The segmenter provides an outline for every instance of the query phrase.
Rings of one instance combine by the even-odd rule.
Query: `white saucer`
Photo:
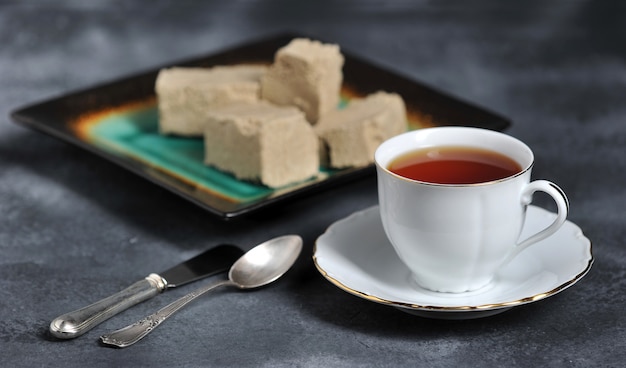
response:
[[[593,261],[590,241],[574,223],[566,221],[556,234],[526,249],[499,271],[493,282],[480,290],[459,294],[433,292],[422,288],[412,281],[409,270],[400,260],[387,239],[381,224],[378,205],[353,214],[332,224],[316,241],[313,257],[316,267],[325,278],[343,290],[367,300],[392,306],[407,312],[429,318],[466,319],[490,316],[518,306],[547,298],[571,286],[583,277],[591,268]],[[522,238],[550,224],[555,215],[539,207],[529,206]]]

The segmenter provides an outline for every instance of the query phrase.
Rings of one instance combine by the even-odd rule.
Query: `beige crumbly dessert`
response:
[[[267,66],[257,65],[236,65],[234,66],[218,66],[210,68],[190,67],[175,67],[161,70],[158,75],[155,87],[158,101],[159,117],[159,129],[161,134],[172,134],[184,136],[202,136],[204,130],[203,126],[204,112],[207,108],[223,105],[237,101],[257,101],[260,97],[260,78],[267,71]]]
[[[267,186],[275,188],[311,178],[319,173],[318,139],[303,113],[295,107],[281,107],[265,101],[251,103],[240,102],[214,108],[206,111],[205,136],[205,163],[231,173],[240,179],[258,181]]]
[[[342,70],[344,59],[338,45],[322,43],[302,38],[296,38],[276,52],[274,62],[261,80],[261,97],[279,105],[292,105],[304,110],[307,120],[314,125],[322,114],[337,108],[340,97],[340,91],[343,77]]]
[[[374,161],[374,152],[381,143],[391,137],[406,131],[407,127],[406,109],[403,99],[397,94],[380,91],[365,97],[366,98],[352,100],[344,109],[334,111],[324,115],[314,128],[321,141],[321,159],[323,164],[335,168],[341,168],[368,165]]]

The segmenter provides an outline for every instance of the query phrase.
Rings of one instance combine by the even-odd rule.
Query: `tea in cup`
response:
[[[568,213],[568,201],[562,190],[554,183],[544,180],[529,181],[535,156],[526,144],[506,134],[479,128],[455,127],[439,127],[416,130],[396,136],[382,143],[375,153],[381,221],[386,234],[398,256],[410,270],[414,279],[419,286],[433,291],[458,293],[476,290],[489,284],[499,269],[525,248],[555,233],[565,221]],[[519,239],[524,223],[527,208],[535,191],[545,192],[554,199],[557,209],[556,218],[549,226],[525,239]]]

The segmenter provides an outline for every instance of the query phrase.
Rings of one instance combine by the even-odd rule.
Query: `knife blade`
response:
[[[170,288],[176,287],[228,270],[231,266],[244,252],[239,248],[233,245],[219,245],[208,250],[159,274],[152,273],[142,280],[136,282],[127,288],[119,292],[90,305],[60,316],[54,319],[50,324],[49,330],[52,335],[61,339],[71,339],[82,335],[100,323],[140,302],[147,300]]]

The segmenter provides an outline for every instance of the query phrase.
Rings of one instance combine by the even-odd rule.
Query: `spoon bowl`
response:
[[[300,236],[294,235],[285,235],[267,241],[258,245],[247,252],[236,261],[231,267],[228,274],[228,279],[204,286],[184,296],[153,314],[143,319],[125,327],[101,336],[101,340],[104,344],[122,348],[132,345],[139,341],[172,315],[186,305],[200,296],[220,286],[232,286],[242,289],[251,289],[264,286],[276,280],[289,270],[300,254],[302,249],[302,240]]]
[[[228,278],[235,286],[244,289],[248,289],[260,287],[268,284],[280,278],[292,265],[300,254],[302,246],[302,239],[296,235],[287,235],[269,240],[255,247],[246,253],[233,264],[229,271]]]

